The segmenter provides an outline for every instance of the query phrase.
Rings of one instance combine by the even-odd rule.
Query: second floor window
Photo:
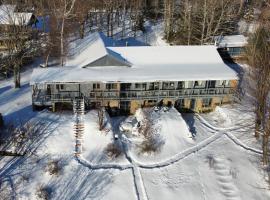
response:
[[[136,83],[135,86],[136,89],[146,89],[147,84],[145,83]]]
[[[64,85],[62,84],[57,84],[56,87],[56,89],[60,90],[64,90]]]
[[[185,82],[181,81],[179,82],[178,83],[177,89],[178,88],[179,89],[183,89],[184,87],[184,83]]]
[[[94,91],[96,89],[100,89],[100,84],[98,83],[94,83],[93,86]]]
[[[115,83],[110,83],[106,84],[106,89],[109,90],[116,90],[117,88],[117,84]]]

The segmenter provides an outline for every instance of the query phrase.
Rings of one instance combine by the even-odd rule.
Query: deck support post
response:
[[[52,112],[55,112],[56,110],[55,103],[52,103]]]

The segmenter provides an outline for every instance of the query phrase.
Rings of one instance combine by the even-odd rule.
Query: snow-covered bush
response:
[[[61,172],[62,171],[62,167],[60,163],[60,160],[52,160],[48,162],[45,172],[46,170],[50,175],[54,175],[58,176]]]
[[[36,191],[36,195],[38,199],[44,200],[48,200],[52,198],[52,195],[53,191],[51,187],[43,185],[42,185],[38,187]]]
[[[160,151],[163,146],[165,143],[165,142],[162,137],[158,134],[154,134],[156,135],[152,135],[144,140],[139,147],[140,151],[140,153],[145,154],[150,154]]]
[[[120,154],[121,156],[123,152],[121,148],[118,144],[114,143],[109,143],[108,146],[107,146],[105,151],[107,156],[112,159],[114,159],[120,156]]]
[[[141,119],[143,120],[139,122],[137,122],[141,125],[138,127],[138,131],[141,136],[143,136],[143,141],[139,146],[139,152],[144,154],[147,153],[153,153],[159,151],[165,143],[163,139],[159,133],[160,129],[160,128],[155,121],[155,117],[154,117],[151,109],[146,109],[141,111],[140,112],[140,116],[144,116]]]

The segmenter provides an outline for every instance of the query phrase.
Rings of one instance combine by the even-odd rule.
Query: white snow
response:
[[[164,160],[175,155],[180,152],[184,149],[193,145],[194,145],[194,140],[193,142],[192,136],[186,123],[179,112],[176,109],[172,108],[165,112],[161,110],[157,112],[151,109],[151,117],[153,121],[154,119],[154,124],[155,134],[157,134],[160,141],[162,145],[160,151],[151,155],[145,155],[139,152],[140,147],[141,143],[140,142],[144,139],[137,139],[141,137],[138,133],[134,133],[128,137],[129,140],[135,143],[138,141],[136,145],[131,145],[131,155],[139,162],[144,163],[148,163],[159,162]],[[143,117],[142,112],[139,108],[135,115],[139,122],[143,123]],[[136,127],[134,127],[133,132],[137,132]]]
[[[233,47],[243,47],[247,45],[247,40],[248,38],[243,35],[226,35],[224,36],[216,36],[215,39],[216,45],[218,48]]]

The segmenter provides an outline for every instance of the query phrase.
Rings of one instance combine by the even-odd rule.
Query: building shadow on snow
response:
[[[182,116],[189,128],[189,130],[191,133],[193,138],[197,135],[197,131],[195,125],[195,113],[181,113]]]

